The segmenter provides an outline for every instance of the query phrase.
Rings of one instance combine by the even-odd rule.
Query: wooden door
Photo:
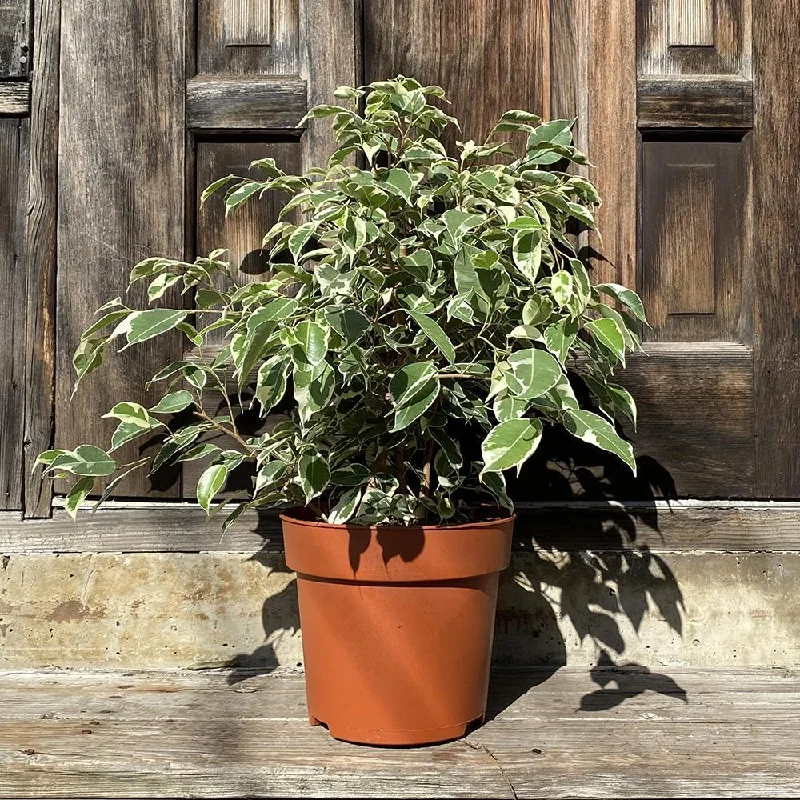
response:
[[[493,0],[368,0],[219,0],[80,3],[52,0],[14,0],[0,8],[0,163],[8,177],[0,191],[0,284],[12,312],[0,317],[6,347],[0,355],[5,383],[0,388],[2,505],[39,517],[50,513],[50,496],[29,473],[34,454],[50,445],[106,440],[111,430],[99,417],[122,395],[142,400],[137,385],[157,363],[182,354],[180,341],[151,343],[116,358],[68,404],[72,383],[71,356],[80,333],[101,301],[123,291],[130,265],[144,254],[191,255],[226,242],[245,272],[258,272],[260,237],[277,210],[268,204],[226,221],[214,205],[197,212],[199,190],[218,175],[245,170],[252,157],[271,155],[286,168],[301,169],[321,161],[332,144],[323,127],[295,128],[308,106],[329,99],[334,86],[403,73],[447,87],[467,138],[480,138],[505,108],[524,107],[548,117],[576,116],[576,139],[595,165],[590,171],[606,201],[598,219],[602,236],[585,241],[599,277],[638,286],[650,311],[644,355],[632,359],[625,380],[639,401],[641,424],[634,437],[645,480],[626,488],[629,500],[652,491],[648,476],[658,475],[659,491],[687,497],[796,498],[800,493],[797,427],[800,416],[800,289],[798,215],[800,196],[794,168],[800,130],[792,76],[800,65],[800,14],[795,3],[742,0]],[[127,483],[125,496],[178,498],[192,482],[174,475],[155,487],[143,478]]]
[[[628,429],[640,457],[642,480],[622,487],[623,498],[640,499],[656,494],[704,498],[795,496],[800,486],[796,449],[798,368],[786,360],[797,350],[795,296],[790,293],[781,305],[773,290],[787,278],[789,255],[768,231],[776,221],[759,220],[758,206],[785,220],[785,210],[777,212],[769,186],[780,178],[765,175],[777,162],[767,138],[788,120],[785,104],[774,92],[784,82],[777,74],[754,76],[754,47],[762,49],[761,71],[776,57],[777,40],[791,29],[789,3],[759,4],[755,18],[749,0],[538,0],[525,4],[490,0],[464,0],[434,5],[422,0],[378,0],[365,6],[365,59],[367,80],[399,71],[449,88],[456,115],[465,122],[464,139],[483,137],[494,119],[507,107],[527,108],[548,117],[577,117],[576,139],[596,166],[589,170],[606,202],[599,215],[600,234],[589,241],[597,277],[637,287],[644,299],[651,326],[643,331],[644,353],[633,359],[623,380],[635,395],[641,412],[638,432]],[[754,110],[756,102],[774,108],[774,117],[762,113],[760,129]],[[536,496],[537,486],[522,486],[523,496]],[[777,4],[777,19],[767,18]]]

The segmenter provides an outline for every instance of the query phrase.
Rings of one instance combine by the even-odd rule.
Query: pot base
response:
[[[309,723],[313,726],[324,726],[333,738],[350,743],[379,746],[413,746],[438,744],[463,738],[472,727],[481,725],[485,720],[485,715],[462,724],[458,724],[441,728],[400,730],[368,730],[345,726],[337,725],[332,728],[323,721],[309,715]]]
[[[381,527],[372,529],[306,522],[283,517],[287,565],[295,570],[303,641],[308,712],[311,724],[323,724],[334,738],[362,744],[390,746],[424,745],[463,737],[472,723],[485,716],[493,629],[499,573],[509,562],[513,519],[461,526],[418,528]]]

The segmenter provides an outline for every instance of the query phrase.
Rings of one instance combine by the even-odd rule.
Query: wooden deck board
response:
[[[356,746],[332,740],[324,729],[307,726],[302,675],[289,671],[268,675],[253,674],[232,684],[227,671],[173,672],[0,672],[0,797],[438,797],[550,798],[573,797],[800,797],[800,673],[790,670],[670,670],[667,676],[640,670],[560,668],[553,674],[544,670],[498,672],[493,679],[489,721],[464,741],[420,749],[384,749]]]

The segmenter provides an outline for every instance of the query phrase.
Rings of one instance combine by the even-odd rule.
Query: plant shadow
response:
[[[498,610],[494,661],[498,668],[514,668],[513,673],[492,684],[487,715],[489,720],[570,661],[569,654],[581,649],[581,663],[591,656],[591,678],[600,688],[580,701],[582,710],[607,710],[637,693],[624,690],[625,674],[636,674],[636,685],[685,699],[685,692],[671,678],[625,658],[626,644],[634,634],[638,636],[651,610],[679,637],[682,633],[683,595],[669,564],[636,533],[645,529],[660,535],[658,501],[676,499],[677,491],[668,470],[647,455],[637,458],[637,476],[606,453],[577,440],[560,430],[549,428],[534,458],[509,483],[509,492],[518,504],[518,519],[515,532],[516,570],[502,575]],[[607,684],[616,679],[620,689],[609,692]],[[535,667],[526,678],[523,667]]]

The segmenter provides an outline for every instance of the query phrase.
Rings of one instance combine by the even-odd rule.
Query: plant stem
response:
[[[433,468],[434,440],[430,437],[426,443],[424,452],[423,469],[422,495],[429,498],[432,493],[433,485]]]
[[[451,379],[472,379],[489,380],[489,377],[483,375],[479,375],[463,373],[441,374],[441,373],[436,375],[440,380]]]
[[[198,407],[197,415],[212,425],[216,429],[232,438],[244,448],[246,452],[252,455],[253,450],[234,428],[229,428],[208,416],[202,408]]]

